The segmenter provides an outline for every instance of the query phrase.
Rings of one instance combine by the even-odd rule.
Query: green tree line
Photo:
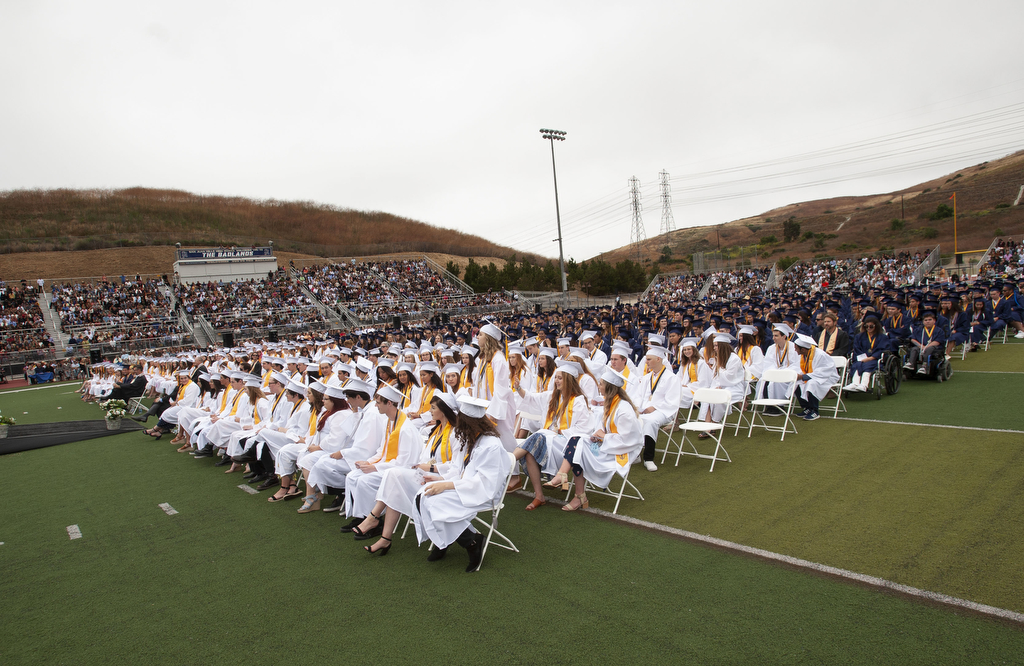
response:
[[[528,291],[559,291],[561,287],[558,264],[549,260],[542,265],[525,258],[518,260],[513,254],[501,269],[492,261],[485,266],[470,260],[461,278],[477,292],[502,289]],[[642,266],[630,260],[624,260],[613,265],[601,260],[591,260],[578,263],[571,258],[566,264],[567,281],[570,289],[578,289],[592,295],[604,295],[637,292],[645,289],[651,278]],[[460,268],[450,261],[446,268],[458,277]]]

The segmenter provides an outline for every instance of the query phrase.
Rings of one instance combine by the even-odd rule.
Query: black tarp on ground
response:
[[[69,443],[132,431],[142,430],[143,426],[125,417],[122,421],[120,430],[107,430],[105,420],[96,420],[61,422],[38,424],[14,425],[9,427],[8,437],[0,440],[0,455]]]

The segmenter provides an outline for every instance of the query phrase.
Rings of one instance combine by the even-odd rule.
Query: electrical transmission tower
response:
[[[660,234],[666,234],[675,230],[674,220],[672,212],[671,191],[668,172],[663,170],[660,174],[660,181],[662,205],[662,216]]]
[[[629,180],[630,188],[632,215],[631,240],[632,248],[635,260],[638,264],[642,262],[642,244],[646,239],[646,234],[641,214],[642,205],[640,197],[640,184],[638,179],[634,176]]]

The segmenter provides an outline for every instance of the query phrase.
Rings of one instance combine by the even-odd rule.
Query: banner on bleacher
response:
[[[177,260],[226,259],[241,259],[259,257],[273,257],[273,247],[256,247],[254,248],[234,248],[226,249],[220,248],[177,250]]]

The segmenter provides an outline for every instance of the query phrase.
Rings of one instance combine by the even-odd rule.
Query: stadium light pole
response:
[[[562,235],[560,223],[560,216],[557,186],[557,175],[555,165],[555,157],[553,145],[555,140],[564,141],[566,132],[552,129],[540,129],[543,139],[549,140],[551,150],[555,197],[556,209],[556,216],[558,235],[557,241],[559,244],[559,264],[560,270],[563,307],[568,308],[567,286],[567,282],[564,259]]]

